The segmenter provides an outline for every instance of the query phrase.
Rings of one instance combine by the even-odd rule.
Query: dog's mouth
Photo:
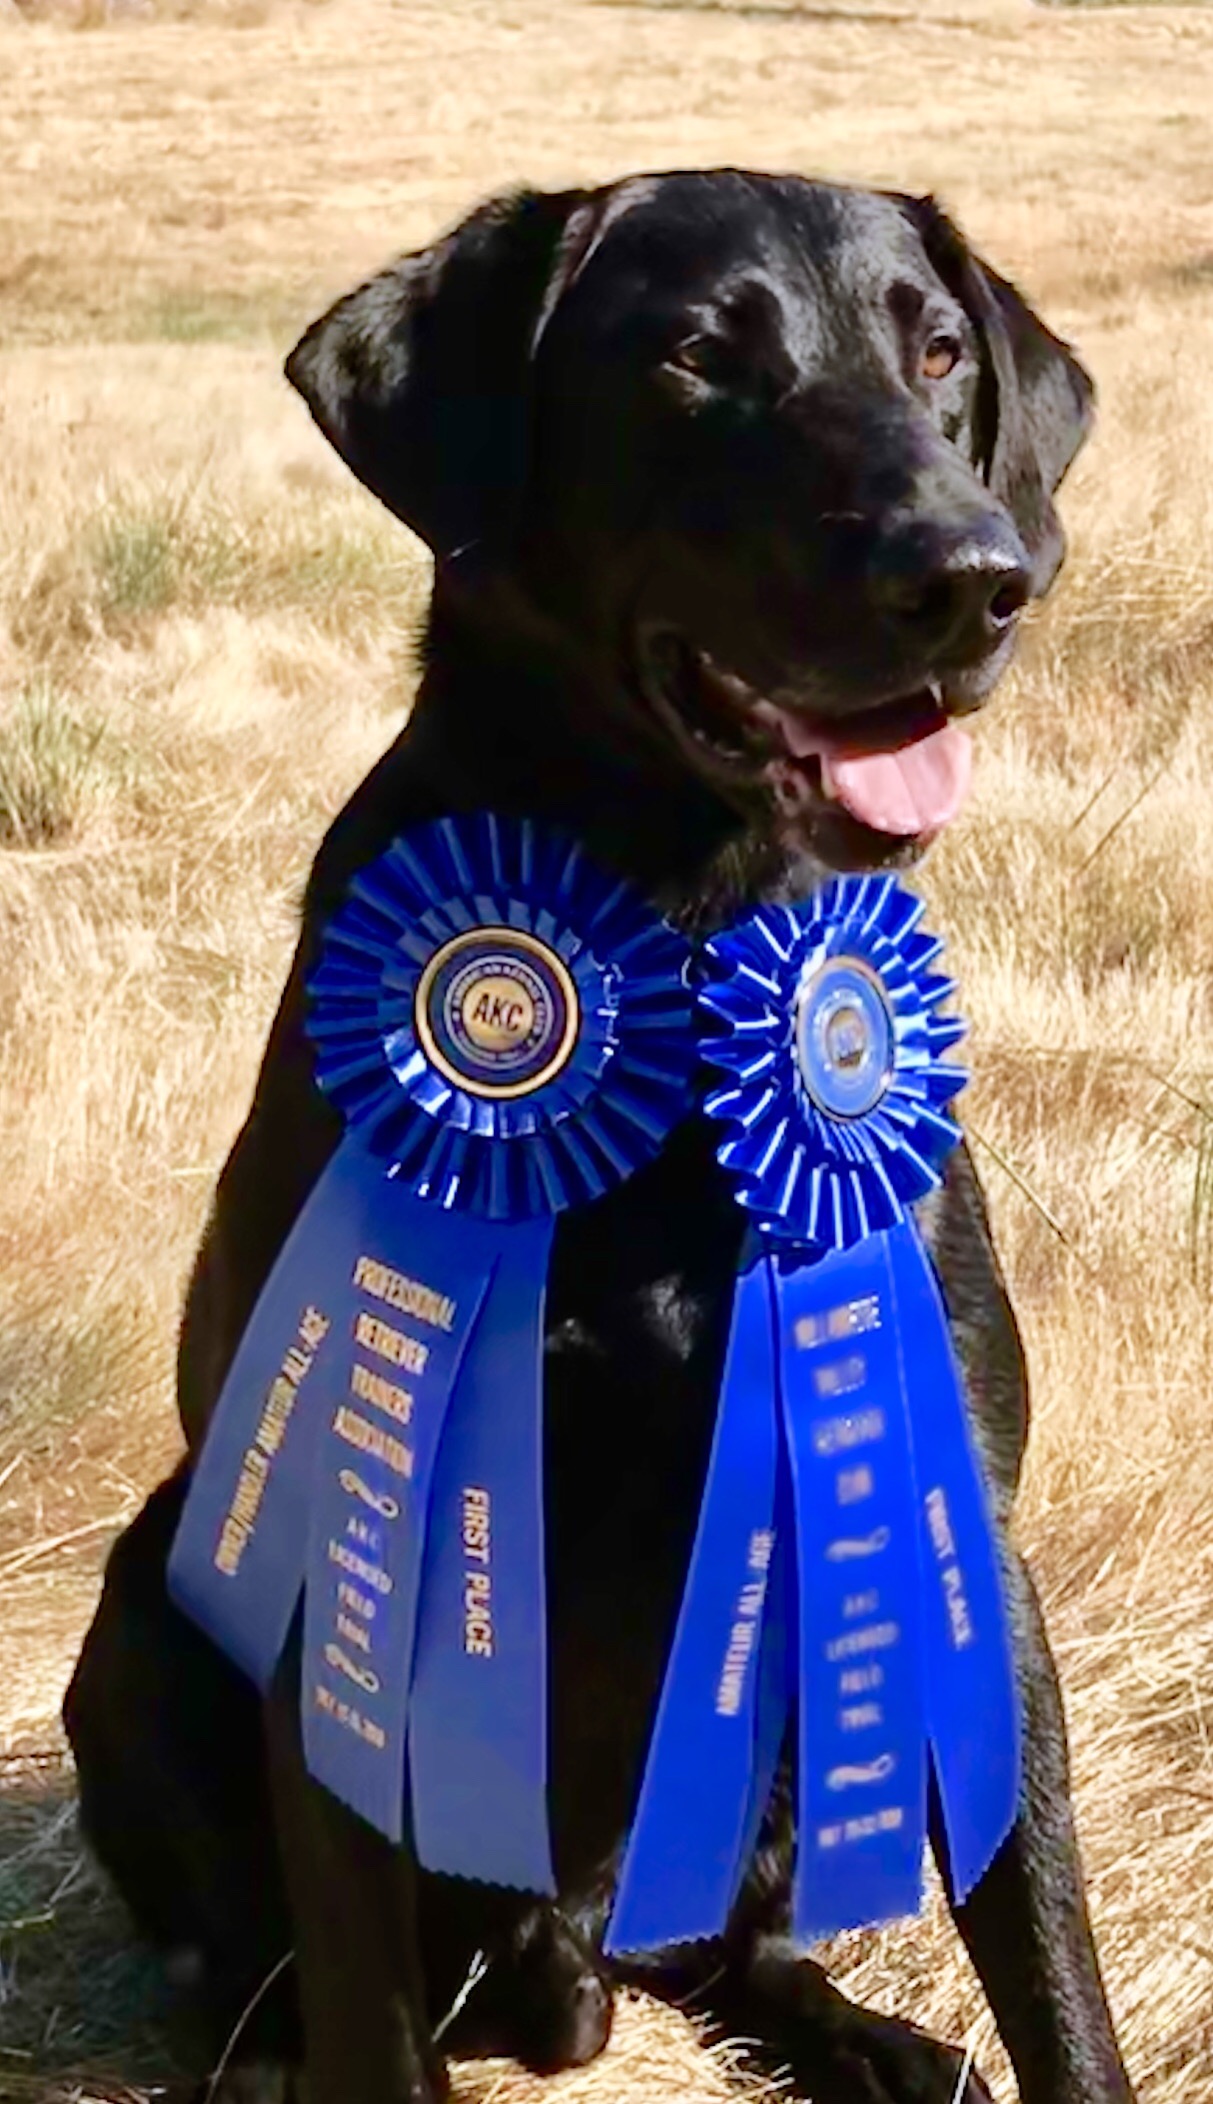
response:
[[[958,813],[969,787],[973,749],[968,735],[949,719],[944,687],[934,682],[834,718],[792,701],[765,695],[702,651],[667,632],[646,651],[644,687],[648,699],[696,765],[726,795],[750,795],[765,787],[784,817],[806,831],[834,823],[847,862],[879,862],[924,846]]]

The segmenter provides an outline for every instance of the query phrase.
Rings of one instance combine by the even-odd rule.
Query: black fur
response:
[[[692,930],[714,927],[757,898],[802,896],[827,868],[909,860],[923,843],[874,832],[826,798],[812,765],[793,766],[766,702],[878,746],[908,695],[957,715],[978,705],[1008,660],[1018,604],[1050,583],[1062,553],[1052,495],[1086,431],[1092,390],[1079,365],[930,202],[722,170],[500,201],[340,302],[295,348],[287,372],[353,471],[432,545],[437,566],[423,682],[410,724],[336,819],[313,866],[300,943],[246,1124],[224,1171],[185,1312],[180,1361],[181,1417],[196,1452],[250,1308],[339,1131],[312,1082],[300,993],[320,929],[357,870],[411,823],[485,807],[561,821]],[[554,1831],[560,1907],[426,1875],[307,1778],[298,1749],[295,1651],[263,1713],[232,1670],[165,1602],[162,1571],[185,1477],[161,1489],[112,1556],[104,1597],[66,1703],[87,1831],[149,1936],[201,1959],[218,2040],[285,1948],[296,1963],[240,2034],[228,2097],[285,2097],[305,2051],[308,2104],[425,2104],[443,2088],[443,2052],[505,2052],[543,2070],[586,2060],[606,2041],[614,1979],[597,1944],[631,1807],[695,1523],[730,1302],[740,1220],[701,1122],[689,1121],[644,1172],[558,1228],[548,1310],[546,1409]],[[1067,1795],[1064,1736],[1052,1666],[1026,1573],[1007,1549],[1028,1743],[1022,1818],[959,1920],[1029,2104],[1123,2104],[1129,2097],[1092,1951]],[[781,1791],[726,1939],[632,1972],[782,2057],[817,2104],[948,2104],[959,2057],[908,2027],[851,2006],[785,1942],[792,1829]],[[922,1218],[947,1295],[976,1428],[1002,1521],[1014,1492],[1028,1419],[1021,1356],[971,1163],[962,1151]],[[433,2033],[480,1948],[491,1966],[439,2046]]]

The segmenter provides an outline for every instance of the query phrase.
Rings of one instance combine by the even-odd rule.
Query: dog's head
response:
[[[1089,427],[1093,388],[1079,363],[929,200],[722,171],[629,179],[592,193],[528,194],[487,205],[444,239],[352,292],[305,334],[286,367],[327,436],[360,479],[431,545],[439,564],[510,583],[644,750],[835,867],[875,865],[912,855],[956,810],[967,784],[969,741],[952,719],[977,708],[1009,661],[1023,605],[1049,588],[1064,551],[1052,497]]]

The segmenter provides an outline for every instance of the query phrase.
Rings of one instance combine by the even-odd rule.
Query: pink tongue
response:
[[[971,777],[972,747],[968,734],[953,725],[944,725],[931,734],[897,750],[845,757],[824,747],[820,751],[823,787],[854,817],[870,828],[893,835],[911,836],[939,830],[955,816],[967,793]]]

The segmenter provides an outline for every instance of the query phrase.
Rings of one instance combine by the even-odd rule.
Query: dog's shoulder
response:
[[[355,876],[412,827],[447,814],[448,802],[422,737],[407,723],[334,816],[313,859],[303,897],[303,931],[305,956],[310,954],[311,941],[344,899]]]

